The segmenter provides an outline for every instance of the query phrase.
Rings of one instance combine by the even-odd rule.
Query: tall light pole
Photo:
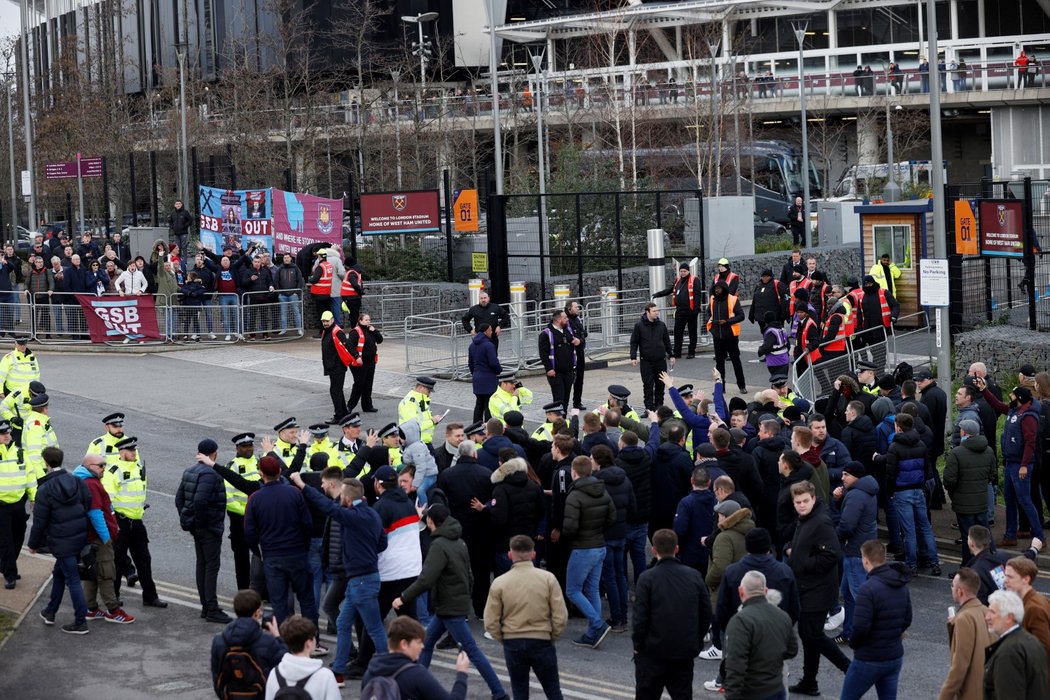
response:
[[[537,133],[538,147],[539,191],[542,203],[542,197],[545,193],[545,159],[544,136],[543,113],[543,93],[545,86],[542,85],[543,79],[542,69],[543,55],[532,55],[531,59],[536,71],[536,79],[537,93],[536,97],[537,109]]]
[[[810,193],[808,131],[805,90],[805,75],[803,46],[809,22],[800,22],[795,25],[794,31],[799,47],[798,67],[800,104],[802,135],[802,152],[801,175],[803,182],[804,228],[806,248],[812,248],[812,231],[810,217]]]
[[[499,97],[497,70],[498,64],[496,36],[495,30],[496,22],[495,4],[497,0],[487,0],[486,7],[488,13],[490,44],[489,66],[490,74],[490,90],[492,102],[492,109],[494,144],[494,158],[496,194],[503,195],[504,177]]]
[[[400,75],[400,70],[396,69],[391,69],[391,75],[394,85],[394,112],[395,126],[396,148],[396,180],[398,189],[402,189],[402,167],[399,104],[398,82]]]
[[[721,196],[721,154],[720,131],[720,119],[716,112],[716,93],[717,89],[716,58],[719,51],[720,40],[707,42],[711,58],[711,76],[710,93],[711,115],[714,130],[713,143],[715,169],[714,176],[714,186],[716,196]]]
[[[37,223],[35,173],[33,150],[33,137],[32,118],[30,104],[30,69],[28,44],[29,16],[29,8],[27,0],[20,0],[21,37],[22,61],[22,82],[25,141],[26,167],[29,174],[28,213],[29,228],[35,230]]]
[[[436,12],[426,12],[411,16],[401,16],[402,21],[416,24],[418,29],[418,42],[416,46],[419,55],[420,65],[420,76],[419,107],[421,114],[421,119],[425,114],[425,81],[428,50],[424,47],[424,35],[423,24],[426,22],[436,21],[440,15]]]
[[[187,43],[179,43],[175,45],[179,68],[180,97],[179,102],[181,139],[180,150],[180,178],[179,187],[181,200],[186,204],[188,195],[188,142],[187,131],[185,78],[186,68],[186,51],[188,47]]]
[[[892,123],[892,114],[889,101],[887,101],[885,110],[886,128],[887,150],[888,176],[887,183],[884,188],[883,195],[884,202],[895,202],[900,200],[900,188],[895,181],[895,165]]]
[[[930,102],[929,111],[931,144],[933,208],[934,230],[934,257],[943,259],[947,257],[947,241],[945,211],[945,179],[943,171],[943,154],[941,120],[939,70],[937,56],[937,27],[935,2],[926,0],[928,42],[930,49]],[[937,376],[947,383],[952,371],[950,363],[950,349],[951,341],[948,325],[948,308],[938,306],[936,313]],[[945,425],[933,426],[934,431],[944,431]]]
[[[14,139],[13,120],[12,99],[11,95],[13,74],[4,74],[7,109],[9,159],[10,173],[10,186],[11,208],[10,215],[11,219],[10,238],[13,243],[17,243],[18,239],[17,233],[18,219],[17,186],[17,177],[14,150]],[[28,228],[32,229],[34,223],[30,221]]]

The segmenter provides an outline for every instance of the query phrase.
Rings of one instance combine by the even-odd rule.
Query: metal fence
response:
[[[791,363],[790,381],[795,394],[812,402],[829,396],[836,378],[847,372],[856,373],[858,363],[862,361],[874,363],[880,375],[891,371],[902,362],[906,362],[916,369],[920,367],[933,367],[933,336],[926,311],[922,311],[900,318],[892,333],[887,336],[881,327],[855,334],[847,341],[846,355],[822,360],[811,366],[806,355]],[[823,352],[830,343],[824,343],[818,348]]]
[[[162,338],[151,343],[188,343],[193,342],[230,343],[245,339],[278,341],[299,338],[304,334],[302,293],[282,300],[275,294],[263,292],[240,295],[211,295],[200,305],[183,305],[181,295],[154,295],[158,330]],[[63,345],[88,344],[92,343],[83,308],[72,293],[30,294],[12,291],[11,301],[0,302],[0,332],[12,335],[26,335],[43,345]],[[120,298],[114,294],[107,294],[103,297]]]

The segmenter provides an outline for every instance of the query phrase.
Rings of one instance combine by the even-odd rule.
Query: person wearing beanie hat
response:
[[[685,331],[689,329],[689,343],[688,358],[694,358],[698,337],[698,319],[702,304],[703,290],[703,282],[691,273],[689,265],[684,262],[679,265],[678,275],[672,285],[654,294],[652,300],[669,295],[675,318],[673,335],[674,343],[673,358],[681,358]]]
[[[305,499],[299,489],[281,479],[281,466],[277,459],[268,455],[258,462],[263,485],[248,501],[244,522],[245,537],[250,547],[261,552],[268,591],[286,591],[291,588],[299,602],[302,615],[316,625],[318,620],[318,604],[315,592],[314,575],[309,560],[309,547],[313,534],[313,521]],[[287,595],[270,595],[275,618],[279,625],[291,614]]]
[[[758,323],[760,331],[764,334],[771,325],[778,326],[783,325],[784,299],[788,289],[772,276],[772,269],[763,270],[759,281],[752,293],[752,300],[748,315],[748,319],[751,324]]]
[[[998,414],[1007,416],[1001,440],[1004,484],[1003,488],[1007,514],[1006,530],[1000,546],[1017,546],[1017,512],[1022,509],[1028,518],[1033,538],[1045,542],[1042,520],[1033,503],[1031,489],[1031,477],[1037,463],[1040,416],[1034,408],[1031,391],[1027,387],[1016,386],[1010,393],[1008,405],[999,400],[989,388],[987,378],[974,376],[974,386],[980,391],[987,404]]]
[[[746,393],[746,382],[741,362],[739,345],[740,325],[745,317],[736,295],[730,293],[728,285],[720,279],[714,283],[709,300],[709,312],[707,328],[713,340],[715,358],[714,363],[719,376],[726,378],[725,363],[727,359],[731,360],[740,393]]]
[[[868,540],[877,539],[877,496],[879,489],[875,477],[869,475],[861,462],[855,460],[846,464],[842,472],[842,485],[833,490],[832,497],[839,505],[840,516],[836,529],[843,552],[843,570],[840,590],[844,602],[843,607],[844,615],[841,632],[834,640],[839,644],[847,644],[851,638],[856,597],[867,576],[862,562],[861,547]]]
[[[227,498],[223,480],[213,468],[218,456],[218,444],[212,439],[206,438],[197,443],[197,463],[183,472],[175,497],[175,505],[179,515],[181,528],[193,536],[196,556],[196,583],[201,606],[201,618],[212,622],[224,624],[232,620],[219,606],[217,595],[217,582],[221,559],[221,549],[226,513]]]
[[[879,285],[871,275],[863,277],[862,294],[854,310],[857,314],[857,321],[855,327],[854,344],[859,340],[865,346],[876,344],[886,339],[886,334],[892,332],[892,324],[899,318],[900,306],[892,293]]]

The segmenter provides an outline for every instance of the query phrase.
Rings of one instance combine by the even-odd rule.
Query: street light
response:
[[[424,46],[424,37],[423,24],[426,22],[436,21],[440,15],[436,12],[426,12],[411,16],[401,16],[402,21],[409,23],[416,23],[418,30],[418,40],[417,49],[420,61],[420,110],[424,109],[423,104],[425,97],[425,82],[426,62],[428,50]]]
[[[721,195],[721,154],[720,131],[720,119],[716,117],[716,58],[719,51],[720,40],[708,41],[708,46],[711,57],[711,77],[710,92],[711,114],[714,130],[714,140],[713,145],[715,156],[715,175],[714,180],[716,197]]]
[[[545,193],[545,159],[544,136],[543,113],[543,94],[544,90],[542,69],[543,59],[543,55],[532,55],[531,59],[536,71],[537,101],[537,128],[538,150],[539,185],[539,192],[542,198]]]
[[[188,196],[188,146],[186,113],[185,70],[187,43],[175,43],[176,52],[179,68],[180,96],[179,100],[181,133],[180,156],[180,180],[179,184],[180,198],[185,204]]]
[[[10,170],[11,222],[10,236],[13,243],[17,243],[18,211],[16,182],[17,178],[14,150],[13,116],[11,90],[14,74],[6,73],[3,76],[6,96],[8,131],[9,160]],[[34,223],[30,221],[28,228],[32,229]]]
[[[492,103],[492,110],[494,142],[494,158],[496,194],[502,196],[504,176],[500,114],[497,69],[498,61],[496,53],[497,47],[495,30],[496,18],[495,6],[496,0],[487,0],[486,9],[488,13],[490,45],[489,67],[490,73],[490,91]]]
[[[927,24],[929,47],[929,54],[933,59],[930,65],[930,76],[931,82],[929,111],[932,170],[931,183],[934,200],[933,205],[934,239],[934,257],[947,258],[947,243],[945,203],[945,180],[943,170],[943,153],[940,100],[940,85],[938,61],[936,7],[935,2],[926,0]],[[948,307],[936,307],[936,325],[937,371],[938,377],[950,377],[951,369],[951,341],[948,325]],[[933,426],[934,430],[944,431],[945,425]]]
[[[400,70],[396,69],[391,69],[391,75],[394,85],[394,110],[396,145],[396,178],[398,190],[402,188],[402,168],[401,147],[400,128],[399,105],[398,82],[400,75]]]
[[[22,82],[25,141],[26,169],[29,173],[28,182],[29,187],[28,198],[28,220],[29,228],[33,229],[37,226],[35,172],[33,149],[33,136],[32,119],[29,94],[30,82],[29,74],[30,68],[28,44],[29,9],[27,0],[21,0],[20,7],[22,63]]]
[[[889,100],[887,101],[885,111],[887,148],[888,180],[883,192],[883,199],[887,202],[895,202],[900,200],[900,188],[895,181],[895,176],[896,170],[894,156],[892,122],[892,117]],[[902,109],[898,104],[896,110]]]
[[[803,46],[808,27],[808,22],[799,22],[794,25],[794,33],[799,46],[798,69],[800,106],[802,133],[802,153],[801,176],[803,180],[803,203],[805,243],[807,248],[812,247],[812,234],[810,218],[810,194],[808,132],[804,78],[804,59]]]

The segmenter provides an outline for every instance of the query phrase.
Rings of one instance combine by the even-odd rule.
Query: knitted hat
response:
[[[772,547],[772,541],[769,532],[765,528],[757,527],[749,531],[745,536],[745,545],[746,551],[750,554],[760,555],[769,553]]]

